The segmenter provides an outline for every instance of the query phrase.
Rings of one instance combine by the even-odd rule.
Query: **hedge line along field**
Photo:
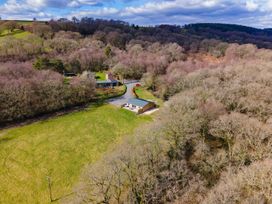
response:
[[[50,203],[50,201],[47,178],[50,178],[52,182],[52,195],[54,200],[58,200],[70,194],[73,186],[77,181],[82,170],[84,170],[84,166],[99,159],[106,151],[112,147],[126,135],[131,134],[135,128],[141,124],[151,121],[151,118],[147,116],[137,116],[133,113],[108,105],[92,105],[88,109],[29,125],[0,131],[0,161],[1,165],[0,172],[0,203]]]

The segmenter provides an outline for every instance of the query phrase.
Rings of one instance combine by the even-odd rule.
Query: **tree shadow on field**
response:
[[[63,199],[67,198],[73,195],[75,193],[73,192],[67,194],[54,199],[51,201],[52,203],[60,201]]]
[[[1,138],[1,133],[0,135],[0,145],[2,145],[2,144],[7,142],[13,139],[13,137],[7,137]]]
[[[0,37],[13,36],[17,34],[19,34],[24,32],[26,31],[20,30],[15,30],[13,31],[8,33],[2,34],[0,32]]]
[[[51,119],[67,115],[73,113],[84,111],[88,111],[88,112],[100,107],[106,104],[106,101],[104,100],[96,100],[98,101],[93,101],[86,104],[83,104],[75,106],[65,108],[47,113],[42,113],[39,115],[35,116],[32,118],[24,119],[16,121],[4,123],[0,124],[0,131],[3,130],[17,127],[21,127],[27,125],[29,125],[36,122],[40,122],[42,123],[47,121]],[[1,135],[0,133],[0,137],[1,139]]]

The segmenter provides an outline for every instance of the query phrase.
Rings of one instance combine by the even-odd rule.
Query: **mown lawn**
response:
[[[136,87],[135,90],[136,95],[140,98],[147,100],[148,100],[156,102],[157,105],[162,106],[163,104],[163,100],[159,98],[158,98],[152,94],[153,93],[147,90],[143,87]]]
[[[68,195],[72,192],[72,187],[77,181],[82,171],[87,164],[95,161],[101,157],[107,150],[111,148],[127,134],[131,134],[136,127],[151,120],[150,116],[137,116],[131,112],[108,105],[92,105],[87,110],[70,114],[45,121],[21,127],[0,131],[0,161],[1,165],[0,172],[0,203],[50,203],[49,196],[47,179],[48,175],[52,181],[52,190],[54,199],[58,199]]]

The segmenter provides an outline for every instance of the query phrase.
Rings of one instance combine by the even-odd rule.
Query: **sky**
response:
[[[272,0],[0,0],[0,17],[3,19],[30,20],[35,17],[39,20],[46,20],[62,18],[66,18],[70,19],[75,15],[77,18],[88,17],[120,20],[139,25],[147,25],[170,24],[182,25],[190,23],[225,23],[238,24],[262,28],[267,27],[272,28]]]

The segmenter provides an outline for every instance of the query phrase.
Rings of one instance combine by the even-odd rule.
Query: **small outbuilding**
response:
[[[119,81],[115,80],[105,80],[103,81],[97,81],[96,83],[96,87],[99,88],[112,88],[119,85]]]
[[[114,78],[113,74],[111,72],[107,72],[109,73],[106,73],[105,78],[106,76],[106,80],[100,80],[102,81],[97,80],[96,83],[96,87],[99,88],[112,88],[116,86],[119,86],[120,84],[120,82]]]
[[[154,102],[145,100],[143,99],[137,98],[133,98],[135,99],[129,99],[127,103],[122,106],[122,107],[126,109],[134,112],[138,114],[141,114],[156,107],[156,104]]]

